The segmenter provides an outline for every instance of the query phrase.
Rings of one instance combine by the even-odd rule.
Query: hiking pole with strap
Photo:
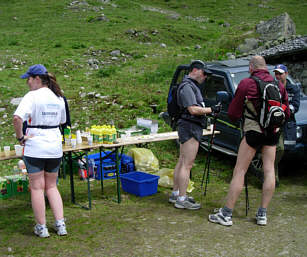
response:
[[[211,155],[213,142],[214,134],[216,127],[217,113],[214,113],[213,116],[213,127],[211,136],[210,141],[208,138],[208,150],[206,163],[202,179],[201,186],[201,197],[202,199],[202,195],[206,196],[207,188],[209,181],[210,169]],[[206,182],[205,187],[205,191],[203,194],[203,185],[205,176],[206,174]],[[218,104],[219,105],[221,105],[220,101]]]

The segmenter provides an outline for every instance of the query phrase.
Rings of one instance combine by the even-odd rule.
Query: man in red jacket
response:
[[[275,190],[275,179],[274,164],[276,149],[276,145],[278,141],[280,133],[278,128],[274,131],[267,133],[264,132],[257,121],[249,118],[246,106],[256,114],[260,107],[258,87],[253,78],[244,78],[239,84],[234,97],[228,109],[228,115],[230,119],[235,121],[244,117],[244,127],[243,125],[244,136],[240,144],[236,164],[233,173],[232,179],[227,197],[226,205],[222,208],[218,209],[215,214],[209,214],[209,221],[227,226],[232,226],[232,212],[236,202],[243,188],[244,181],[244,177],[251,162],[258,149],[261,149],[263,166],[264,178],[262,193],[261,205],[256,215],[256,220],[258,225],[267,225],[267,219],[266,212]],[[255,76],[264,81],[274,81],[273,77],[269,73],[264,58],[260,56],[253,56],[250,61],[249,66],[249,71],[251,76]],[[285,113],[287,119],[290,115],[287,93],[283,85],[279,82],[279,86],[282,97],[282,101],[287,107]]]

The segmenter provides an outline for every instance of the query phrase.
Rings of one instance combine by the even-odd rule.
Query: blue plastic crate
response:
[[[157,193],[158,181],[160,177],[159,176],[137,171],[134,172],[130,172],[125,174],[120,175],[121,179],[122,188],[124,191],[141,197],[151,195]]]
[[[135,171],[134,159],[130,156],[123,154],[122,153],[121,160],[121,171],[122,175],[124,173]]]
[[[116,164],[114,160],[110,159],[105,159],[103,160],[102,161],[102,172],[103,180],[108,179],[116,178]],[[97,180],[101,180],[100,165],[100,161],[95,161],[96,168],[95,173],[95,179]],[[119,163],[119,175],[121,172],[121,163]]]
[[[107,158],[102,160],[102,178],[103,180],[107,179],[111,179],[116,178],[116,155],[114,154],[109,155]],[[101,180],[100,165],[100,153],[97,153],[89,155],[88,156],[89,159],[94,159],[96,168],[95,169],[95,179],[97,180]],[[102,152],[101,154],[102,158],[103,158],[110,153],[109,151],[107,152]],[[119,162],[119,174],[121,171],[121,162]]]

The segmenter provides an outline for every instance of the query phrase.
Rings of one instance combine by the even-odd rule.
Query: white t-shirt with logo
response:
[[[64,101],[62,97],[57,97],[47,86],[42,88],[28,92],[23,98],[14,114],[20,117],[23,121],[27,121],[28,125],[37,126],[57,126],[66,122],[66,114]],[[26,135],[29,136],[33,136],[25,141],[24,156],[39,158],[59,158],[63,156],[62,147],[62,137],[59,128],[50,128],[46,129],[38,128],[27,128]]]

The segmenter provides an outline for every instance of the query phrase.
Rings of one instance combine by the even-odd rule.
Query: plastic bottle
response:
[[[103,143],[103,137],[104,131],[103,126],[100,126],[98,130],[98,141],[99,143]]]
[[[71,144],[71,129],[68,125],[65,129],[64,127],[64,138],[65,144],[66,146],[70,146]]]
[[[104,125],[104,137],[103,142],[104,144],[108,144],[108,140],[109,142],[108,137],[108,129],[107,125]]]
[[[114,125],[112,125],[112,131],[113,139],[113,143],[116,141],[117,137],[117,131]]]
[[[80,144],[78,145],[82,144],[82,139],[80,130],[77,130],[76,133],[76,138],[77,144]]]
[[[109,144],[113,144],[113,131],[111,125],[108,125],[108,132]]]
[[[93,141],[94,143],[98,143],[98,132],[97,127],[95,124],[92,129]]]

